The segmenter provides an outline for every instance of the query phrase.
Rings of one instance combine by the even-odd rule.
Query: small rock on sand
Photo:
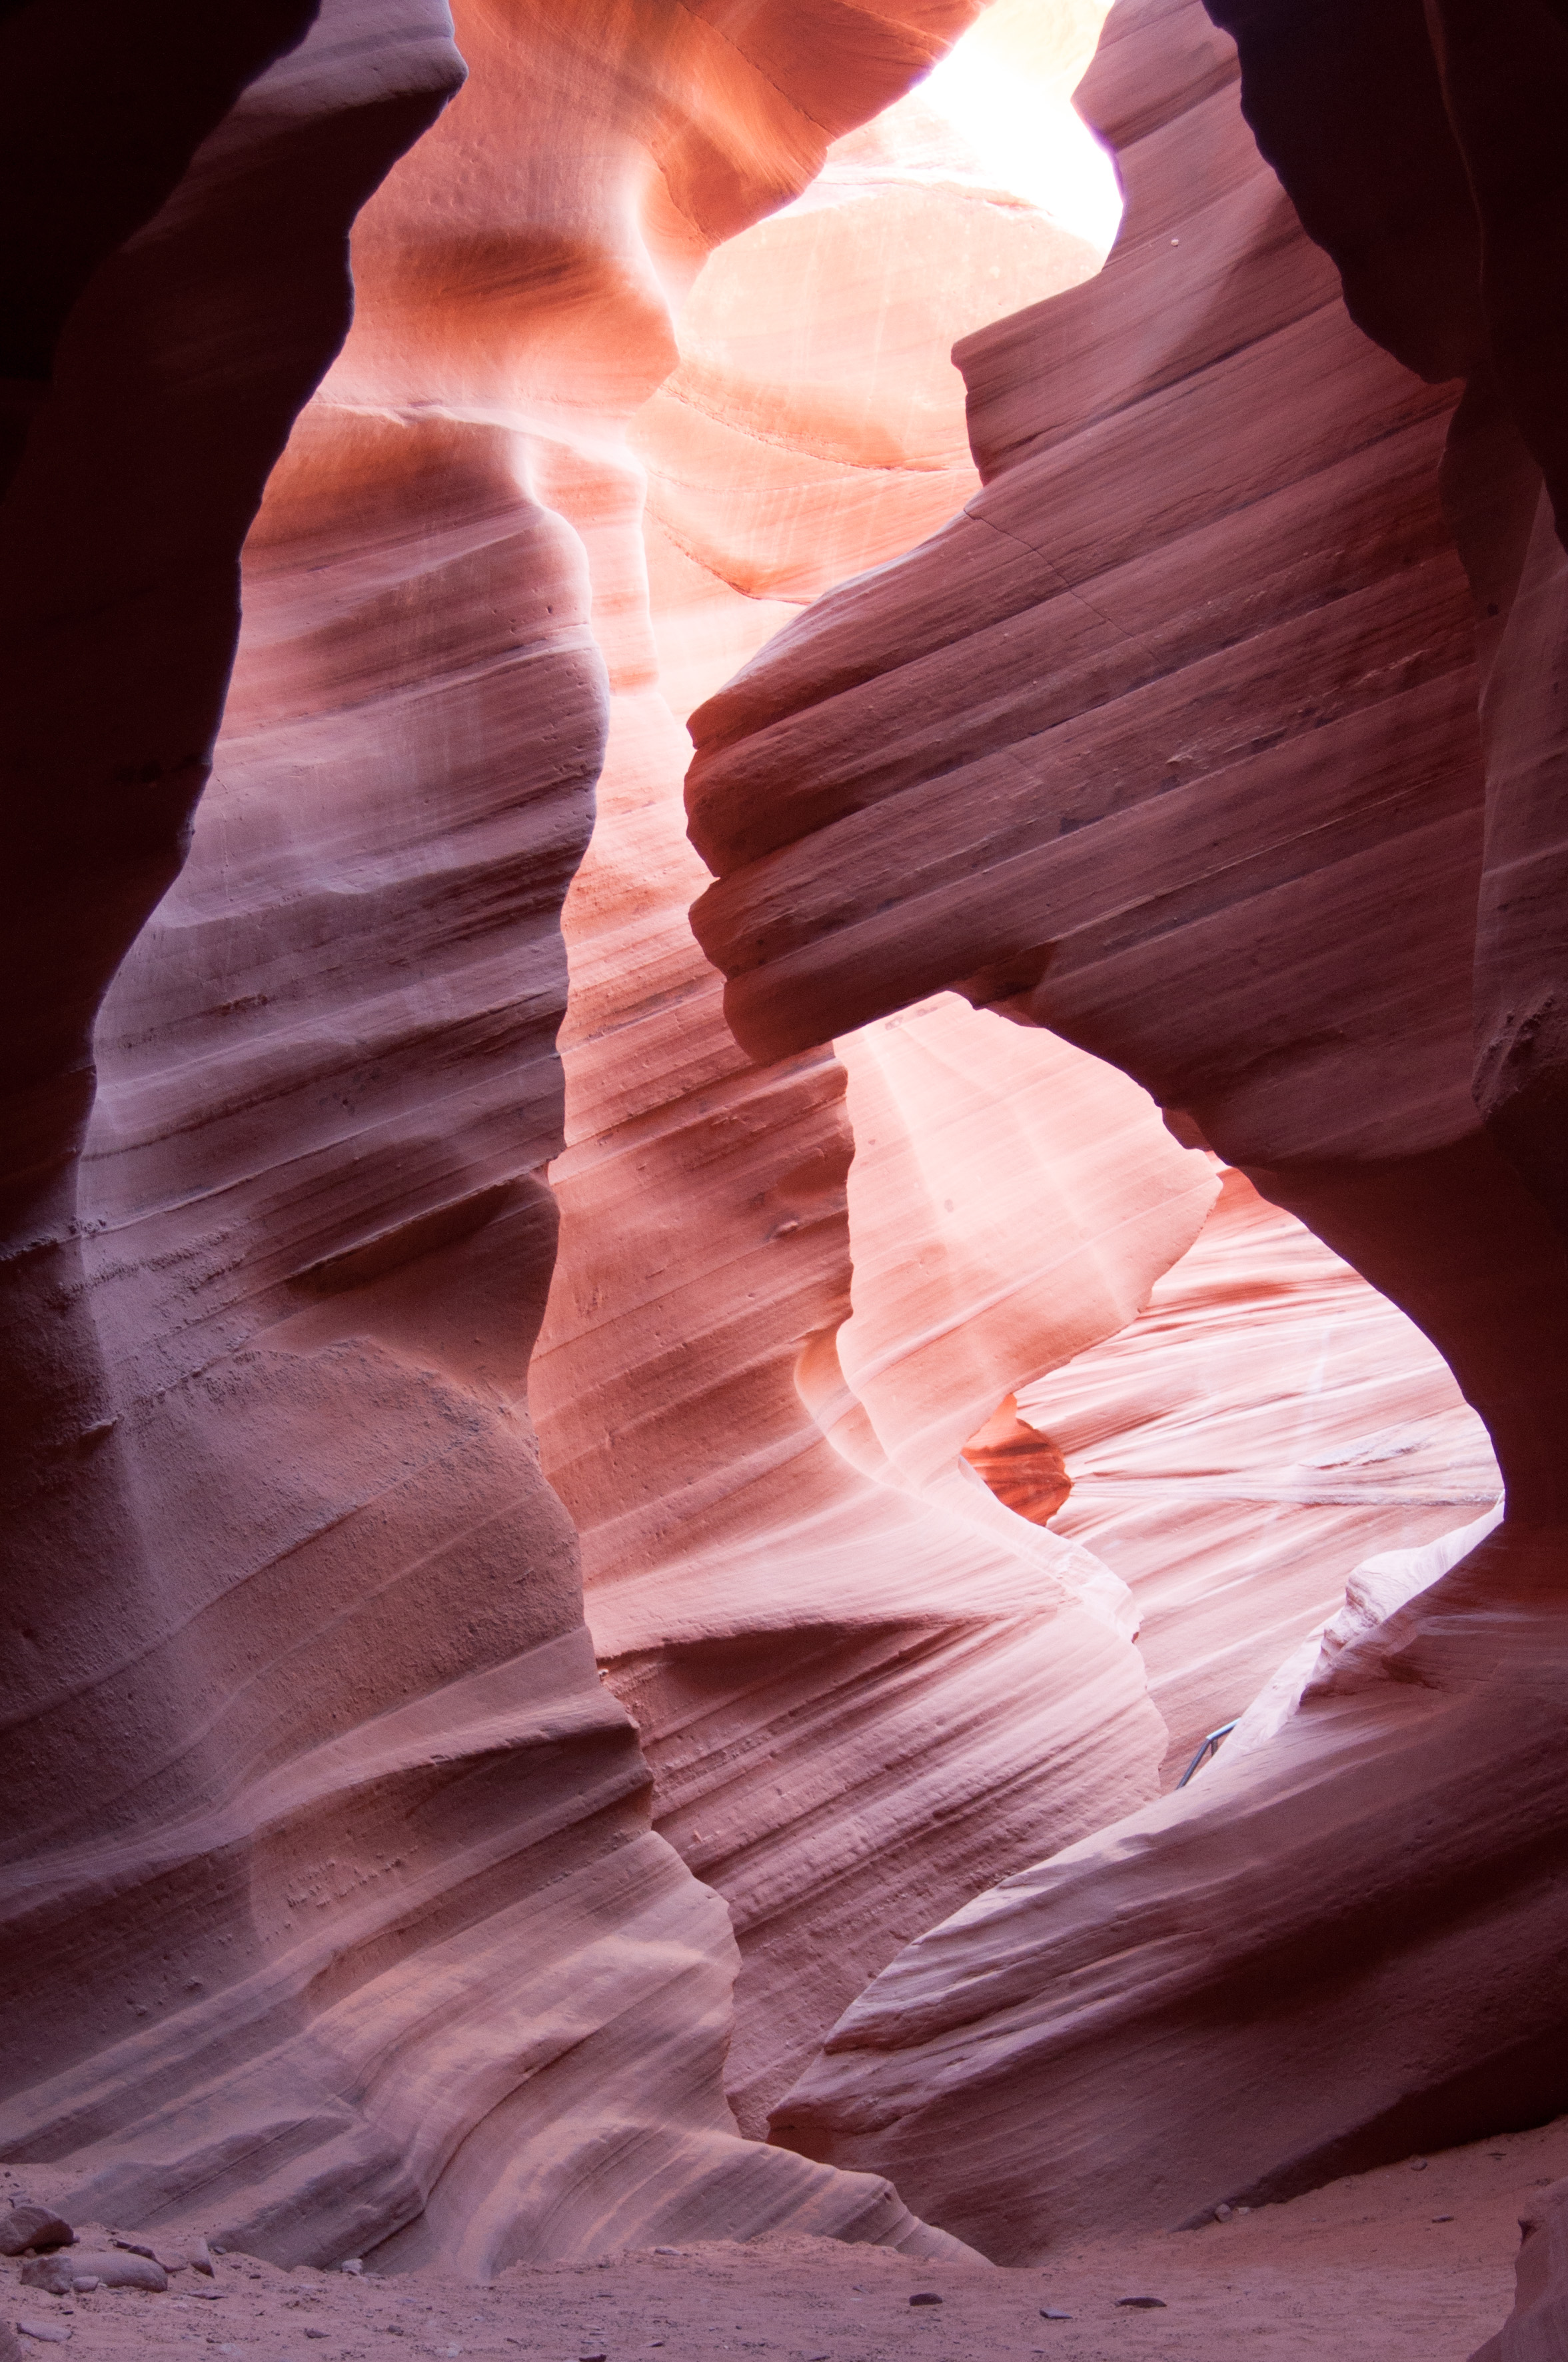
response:
[[[0,2220],[0,2255],[16,2256],[30,2250],[44,2251],[72,2246],[75,2235],[71,2225],[49,2209],[24,2203],[11,2208]]]
[[[64,2296],[74,2292],[75,2274],[72,2259],[66,2254],[51,2254],[33,2259],[23,2266],[20,2277],[20,2286],[57,2296]]]
[[[94,2276],[105,2289],[131,2289],[155,2292],[166,2292],[169,2284],[167,2273],[159,2262],[149,2257],[117,2248],[86,2253],[77,2250],[69,2259],[77,2277]]]

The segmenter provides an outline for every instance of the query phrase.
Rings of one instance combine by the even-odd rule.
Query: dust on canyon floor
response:
[[[279,2268],[232,2253],[216,2258],[215,2296],[191,2294],[195,2274],[178,2271],[167,2295],[102,2291],[61,2301],[19,2287],[19,2263],[6,2263],[6,2317],[51,2333],[48,2342],[21,2338],[28,2362],[57,2350],[171,2362],[199,2350],[263,2362],[339,2362],[339,2357],[497,2357],[499,2362],[705,2362],[709,2356],[760,2356],[775,2362],[1222,2362],[1225,2356],[1333,2357],[1333,2362],[1460,2362],[1499,2326],[1511,2305],[1518,2217],[1542,2185],[1568,2175],[1568,2117],[1544,2127],[1380,2169],[1202,2230],[1088,2241],[1043,2268],[915,2261],[885,2250],[803,2237],[626,2252],[595,2263],[514,2267],[484,2290],[429,2271],[394,2278]],[[69,2211],[69,2176],[16,2166],[0,2173],[0,2197],[18,2191]],[[1120,2298],[1159,2296],[1164,2309],[1122,2309]],[[939,2293],[942,2304],[911,2307],[914,2291]]]

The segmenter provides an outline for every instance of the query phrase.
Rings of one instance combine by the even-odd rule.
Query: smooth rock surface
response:
[[[1509,1507],[1504,1525],[1335,1661],[1267,1742],[968,1905],[901,1954],[855,2004],[772,2121],[803,2152],[902,2175],[911,2202],[1001,2258],[1039,2257],[1093,2224],[1170,2224],[1562,2103],[1568,2069],[1549,1996],[1562,1939],[1562,1738],[1548,1701],[1563,1655],[1567,1267],[1550,1209],[1551,1087],[1514,1095],[1522,1137],[1472,1098],[1472,994],[1503,937],[1483,890],[1483,835],[1524,955],[1524,875],[1555,843],[1545,797],[1481,745],[1507,716],[1519,745],[1556,743],[1523,720],[1549,637],[1503,689],[1485,626],[1520,590],[1503,636],[1548,631],[1560,553],[1537,524],[1531,565],[1487,598],[1479,531],[1452,536],[1444,509],[1515,481],[1463,411],[1439,485],[1456,386],[1441,381],[1478,359],[1473,221],[1431,211],[1432,269],[1400,277],[1408,187],[1463,189],[1430,49],[1395,147],[1383,135],[1402,87],[1339,78],[1320,28],[1238,8],[1249,109],[1287,178],[1316,153],[1315,106],[1366,171],[1344,192],[1349,300],[1393,350],[1367,339],[1242,116],[1234,49],[1198,6],[1122,0],[1084,88],[1088,112],[1117,145],[1130,202],[1121,237],[1102,276],[969,338],[960,350],[982,491],[924,547],[823,598],[692,717],[691,834],[718,877],[693,912],[739,1038],[759,1056],[790,1053],[951,987],[1116,1063],[1423,1328],[1488,1429]],[[1363,13],[1357,54],[1406,55],[1418,18]],[[1268,130],[1269,88],[1297,145]]]
[[[1043,292],[1094,265],[1014,191],[993,186],[933,97],[919,93],[835,148],[806,198],[717,253],[675,322],[681,364],[635,419],[630,440],[649,469],[646,511],[584,471],[558,490],[583,530],[613,699],[594,840],[569,899],[568,1151],[550,1169],[563,1214],[560,1256],[530,1388],[545,1465],[582,1532],[590,1626],[611,1685],[634,1714],[655,1775],[655,1825],[730,1905],[744,1958],[726,2087],[750,2131],[866,1978],[951,1901],[1152,1790],[1163,1735],[1147,1707],[1123,1592],[1090,1557],[1005,1515],[962,1464],[961,1448],[1010,1387],[1120,1326],[1197,1231],[1216,1185],[1164,1131],[1145,1096],[1101,1064],[946,999],[881,1032],[757,1071],[733,1043],[685,913],[704,876],[683,836],[679,785],[689,749],[676,717],[787,608],[858,558],[889,553],[974,486],[947,341],[1010,287]],[[1016,8],[999,33],[1002,61],[1046,99],[1061,61],[1032,57]],[[1058,39],[1086,55],[1096,27],[1081,10]]]
[[[1020,1393],[1019,1418],[1059,1450],[1071,1490],[1052,1529],[1092,1550],[1132,1591],[1152,1696],[1171,1731],[1163,1782],[1178,1779],[1207,1733],[1242,1712],[1282,1661],[1339,1611],[1352,1570],[1390,1552],[1419,1551],[1491,1508],[1501,1486],[1486,1431],[1436,1351],[1392,1304],[1232,1168],[1194,1247],[1154,1286],[1146,1309],[1122,1331]]]
[[[14,657],[31,696],[13,765],[35,822],[22,883],[23,1055],[12,1247],[7,1599],[16,1617],[4,1904],[9,2007],[0,2143],[77,2163],[101,2214],[171,2235],[193,2222],[284,2261],[447,2257],[479,2278],[522,2252],[573,2253],[616,2237],[797,2227],[952,2253],[886,2186],[739,2141],[721,2088],[735,1959],[727,1914],[649,1827],[648,1773],[630,1720],[596,1678],[570,1524],[538,1470],[525,1381],[551,1268],[556,1209],[542,1174],[560,1138],[561,899],[587,837],[606,712],[581,544],[539,491],[587,514],[608,475],[596,438],[672,365],[668,307],[713,243],[796,193],[837,133],[896,97],[970,13],[956,0],[889,13],[644,9],[586,46],[575,19],[465,9],[455,47],[444,8],[327,0],[307,35],[231,108],[69,312],[5,518],[27,621]],[[345,238],[355,214],[353,336],[292,434],[245,549],[244,620],[210,787],[196,815],[237,624],[236,559],[270,468],[350,323]],[[370,190],[458,85],[462,95],[361,212]]]
[[[0,2255],[16,2256],[71,2246],[75,2235],[71,2224],[50,2209],[24,2202],[11,2206],[0,2220]]]

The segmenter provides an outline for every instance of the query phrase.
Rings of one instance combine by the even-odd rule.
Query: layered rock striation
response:
[[[0,2146],[71,2165],[104,2219],[188,2224],[282,2260],[434,2259],[482,2278],[517,2257],[774,2228],[1015,2257],[1089,2222],[1171,2222],[1568,2096],[1554,1963],[1561,1943],[1562,1363],[1564,1312],[1556,822],[1562,41],[1527,0],[1498,32],[1443,1],[1285,25],[1244,5],[1121,0],[1088,102],[1118,146],[1129,218],[1108,270],[963,130],[962,88],[900,98],[972,15],[967,0],[875,9],[662,1],[591,25],[577,11],[243,4],[220,27],[171,0],[128,36],[46,0],[0,26],[17,114],[6,171],[58,193],[9,285],[6,1674]],[[992,73],[1024,59],[1053,90],[1099,9],[1064,11],[1041,67],[1026,11],[995,10]],[[1296,1645],[1226,1754],[1156,1800],[1218,1705]],[[680,835],[681,719],[774,624],[789,627],[696,717],[692,842]],[[1331,1248],[1404,1306],[1474,1410]],[[940,348],[955,335],[969,383],[967,437]]]
[[[808,199],[738,238],[706,267],[676,320],[681,363],[632,424],[648,503],[558,471],[557,498],[574,499],[593,567],[595,629],[610,658],[613,723],[594,838],[565,912],[572,988],[564,1028],[569,1147],[550,1170],[563,1215],[559,1259],[530,1390],[546,1467],[582,1532],[589,1621],[611,1684],[635,1715],[654,1774],[656,1826],[730,1905],[743,1958],[726,2083],[745,2126],[754,2130],[850,1998],[909,1937],[984,1883],[1152,1793],[1164,1734],[1147,1704],[1123,1593],[1089,1555],[1006,1514],[959,1459],[1004,1391],[1121,1326],[1197,1231],[1215,1188],[1204,1161],[1176,1147],[1143,1095],[1100,1064],[947,999],[884,1033],[756,1068],[723,1025],[718,977],[692,942],[685,911],[705,876],[685,839],[679,789],[690,745],[676,717],[789,606],[867,553],[889,556],[974,485],[946,342],[993,302],[991,273],[1018,288],[1071,282],[1096,259],[983,171],[933,104],[915,95],[834,147]]]
[[[1139,1650],[1171,1739],[1162,1776],[1178,1779],[1209,1733],[1240,1716],[1284,1661],[1305,1648],[1309,1667],[1320,1627],[1341,1608],[1347,1581],[1362,1564],[1419,1553],[1494,1508],[1501,1485],[1486,1432],[1437,1352],[1386,1298],[1231,1167],[1198,1241],[1153,1287],[1146,1309],[1123,1330],[1018,1394],[1022,1432],[1052,1440],[1071,1492],[1052,1518],[1053,1530],[1089,1547],[1128,1587],[1139,1615]]]
[[[1112,14],[1083,98],[1120,155],[1129,210],[1105,273],[961,346],[981,491],[923,548],[822,599],[692,718],[691,835],[718,877],[693,911],[742,1043],[778,1056],[951,987],[1112,1061],[1390,1297],[1428,1334],[1491,1433],[1508,1516],[1467,1554],[1430,1551],[1430,1586],[1332,1656],[1275,1734],[1166,1800],[985,1894],[905,1951],[856,2003],[773,2120],[777,2135],[811,2154],[897,2172],[913,2202],[1006,2260],[1032,2257],[1090,2223],[1166,2223],[1560,2104],[1568,2093],[1550,1968],[1562,1945],[1560,1763],[1565,1270],[1546,1116],[1519,1145],[1489,1084],[1487,986],[1513,929],[1516,1014],[1552,922],[1531,933],[1528,897],[1552,860],[1552,731],[1529,721],[1562,555],[1548,522],[1509,574],[1500,520],[1545,509],[1500,338],[1475,293],[1476,220],[1448,128],[1488,86],[1455,79],[1486,38],[1454,10],[1442,70],[1411,11],[1357,11],[1351,72],[1322,21],[1237,11],[1241,53],[1198,6],[1126,0]],[[1530,206],[1486,218],[1493,245],[1556,218],[1541,149],[1527,144]],[[1515,1065],[1514,1109],[1551,1103],[1545,1046]],[[1518,38],[1550,89],[1556,33],[1539,13]],[[1483,1062],[1473,1097],[1472,1000],[1480,991]],[[1518,1038],[1548,1042],[1544,1002]]]
[[[547,13],[467,11],[454,48],[444,10],[326,5],[310,20],[278,10],[215,43],[201,107],[160,127],[131,198],[94,230],[107,255],[73,305],[4,518],[18,599],[17,784],[29,858],[17,905],[24,979],[11,1253],[9,1532],[6,2153],[71,2162],[105,2220],[197,2224],[280,2260],[445,2257],[480,2277],[516,2256],[788,2225],[943,2250],[886,2185],[739,2141],[721,2085],[735,1960],[727,1913],[650,1827],[648,1772],[631,1721],[597,1678],[570,1523],[538,1470],[525,1381],[551,1269],[556,1207],[542,1175],[560,1140],[561,900],[588,836],[607,708],[582,544],[537,493],[577,503],[591,539],[603,434],[671,365],[668,304],[708,248],[808,179],[830,136],[897,95],[967,13],[634,12],[608,47]],[[293,429],[349,326],[348,228],[371,189],[459,85],[463,94],[358,218],[353,335]],[[236,557],[286,436],[247,547],[240,641]]]

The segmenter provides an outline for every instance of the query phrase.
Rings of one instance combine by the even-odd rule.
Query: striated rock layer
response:
[[[1153,1288],[1146,1310],[1120,1333],[1018,1395],[1023,1431],[1051,1439],[1071,1487],[1052,1529],[1089,1547],[1129,1588],[1139,1613],[1139,1650],[1171,1738],[1163,1776],[1178,1779],[1207,1734],[1239,1715],[1287,1653],[1303,1646],[1341,1606],[1347,1577],[1363,1561],[1422,1550],[1494,1505],[1501,1486],[1485,1430],[1438,1353],[1387,1299],[1231,1168],[1198,1242]]]
[[[1041,1526],[1066,1491],[1061,1455],[997,1404],[1055,1365],[1052,1397],[1072,1401],[1098,1345],[1125,1374],[1123,1444],[1198,1365],[1189,1331],[1222,1298],[1234,1324],[1228,1355],[1209,1348],[1187,1420],[1244,1427],[1251,1388],[1254,1459],[1279,1427],[1297,1358],[1340,1341],[1348,1403],[1324,1450],[1443,1408],[1461,1436],[1474,1429],[1437,1355],[1351,1271],[1275,1209],[1252,1245],[1253,1296],[1244,1302],[1223,1275],[1241,1242],[1213,1217],[1162,1315],[1112,1341],[1193,1235],[1216,1184],[1165,1136],[1145,1097],[1100,1060],[944,996],[836,1042],[843,1078],[819,1052],[753,1071],[719,1023],[715,978],[690,944],[683,908],[704,878],[679,829],[679,712],[697,681],[859,557],[893,554],[932,509],[974,491],[946,340],[1011,284],[1045,291],[1086,273],[1062,237],[944,117],[944,75],[977,73],[999,118],[1010,72],[1048,113],[1040,14],[1005,7],[980,21],[925,88],[835,146],[806,197],[716,253],[676,319],[681,362],[631,425],[646,469],[646,638],[634,504],[602,495],[591,520],[596,628],[611,659],[613,725],[593,844],[568,905],[568,1153],[551,1168],[564,1214],[559,1260],[531,1389],[546,1465],[584,1534],[590,1623],[611,1682],[636,1716],[655,1774],[655,1823],[731,1904],[744,1957],[727,2082],[744,2125],[754,2129],[845,2005],[906,1938],[982,1885],[1150,1795],[1156,1753],[1180,1770],[1211,1694],[1233,1713],[1286,1649],[1325,1622],[1362,1556],[1452,1523],[1441,1506],[1344,1502],[1258,1552],[1255,1507],[1198,1510],[1165,1458],[1146,1469],[1141,1557],[1120,1519],[1115,1543],[1154,1610],[1155,1694],[1176,1715],[1174,1738],[1139,1704],[1150,1652],[1130,1647],[1137,1609],[1105,1566],[998,1513],[965,1472]],[[1272,1351],[1252,1349],[1259,1313],[1283,1313]],[[1092,27],[1055,23],[1086,56]],[[1496,1491],[1483,1434],[1474,1482]]]
[[[1537,713],[1562,554],[1549,524],[1500,549],[1500,524],[1540,504],[1540,418],[1507,386],[1509,349],[1476,299],[1474,217],[1418,13],[1364,10],[1343,56],[1319,20],[1237,7],[1245,90],[1231,39],[1195,5],[1121,0],[1084,94],[1122,161],[1129,213],[1106,272],[961,346],[982,491],[923,548],[822,599],[692,718],[691,835],[718,877],[693,912],[743,1043],[776,1057],[951,987],[1115,1062],[1404,1309],[1434,1342],[1492,1437],[1508,1515],[1463,1555],[1432,1550],[1427,1588],[1330,1655],[1280,1728],[1174,1795],[984,1894],[908,1948],[855,2003],[772,2122],[802,2152],[895,2171],[912,2203],[1004,2260],[1032,2257],[1089,2224],[1179,2223],[1226,2199],[1279,2194],[1356,2164],[1561,2108],[1568,2090],[1554,1969],[1563,1943],[1562,1670],[1568,1264],[1553,1221],[1549,917],[1531,929],[1529,896],[1551,873],[1554,728]],[[1488,218],[1498,246],[1561,219],[1543,155],[1558,35],[1535,11],[1508,62],[1540,52],[1529,209]],[[1455,122],[1485,101],[1485,32],[1455,6],[1445,61]],[[1485,996],[1507,967],[1518,1054],[1502,1059]],[[1482,1126],[1472,1094],[1472,998],[1483,1007]],[[1303,207],[1299,217],[1242,119],[1241,98]],[[1459,370],[1473,383],[1451,431]]]
[[[4,521],[29,624],[15,643],[28,718],[11,761],[29,834],[17,942],[42,1024],[19,1030],[7,1482],[6,2001],[0,2145],[85,2171],[83,2208],[115,2222],[192,2221],[276,2259],[447,2257],[479,2277],[518,2256],[789,2226],[944,2251],[886,2185],[739,2140],[722,2088],[735,1955],[726,1912],[649,1825],[649,1775],[631,1721],[596,1677],[571,1525],[541,1474],[525,1404],[527,1359],[549,1281],[556,1210],[542,1173],[560,1140],[561,898],[586,841],[607,712],[581,543],[537,495],[575,502],[590,538],[605,471],[594,438],[670,367],[668,303],[713,242],[795,192],[837,131],[896,96],[967,14],[961,1],[883,12],[646,8],[604,32],[552,11],[460,12],[468,86],[358,221],[354,334],[292,436],[245,549],[245,623],[211,784],[190,832],[235,642],[237,553],[280,445],[348,326],[347,230],[367,193],[461,80],[444,10],[328,0],[311,25],[280,8],[215,53],[204,115],[163,125],[131,207],[83,226],[112,251],[71,312]]]
[[[883,1035],[755,1068],[723,1024],[719,979],[692,944],[685,909],[704,876],[684,836],[679,786],[690,745],[677,722],[697,679],[756,645],[789,594],[803,595],[867,554],[889,555],[974,485],[946,341],[992,304],[990,272],[1044,287],[1081,276],[1094,260],[1013,193],[990,187],[933,104],[912,98],[834,148],[809,201],[738,238],[702,272],[677,322],[683,359],[631,430],[648,469],[648,504],[577,481],[613,689],[611,738],[593,842],[566,909],[572,985],[565,1029],[569,1148],[551,1168],[562,1211],[561,1253],[530,1389],[546,1466],[582,1533],[590,1623],[611,1684],[634,1713],[655,1775],[656,1826],[729,1904],[744,1959],[727,2088],[752,2130],[849,2000],[907,1938],[984,1883],[1152,1794],[1164,1733],[1147,1705],[1122,1591],[1088,1555],[1009,1516],[961,1464],[960,1449],[1006,1390],[1120,1327],[1196,1231],[1215,1188],[1203,1160],[1176,1147],[1143,1094],[1093,1059],[945,999]]]

